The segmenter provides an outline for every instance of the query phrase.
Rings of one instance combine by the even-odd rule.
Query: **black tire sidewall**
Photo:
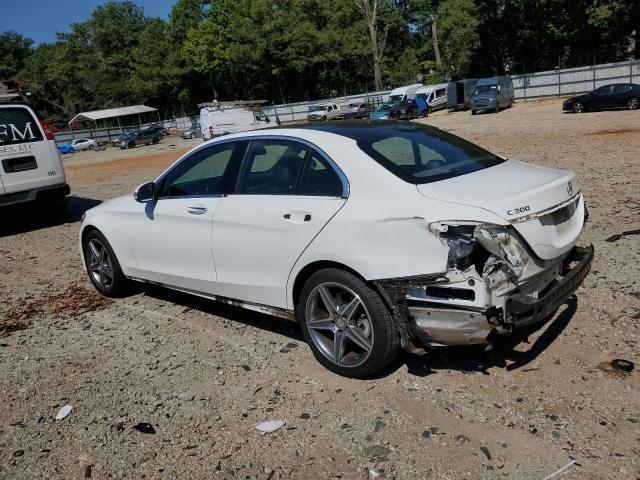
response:
[[[296,308],[296,318],[300,324],[305,340],[311,349],[316,359],[328,369],[340,375],[355,378],[365,378],[374,374],[387,365],[396,355],[399,349],[399,337],[391,314],[379,294],[370,287],[358,277],[346,271],[337,269],[325,269],[317,272],[310,277],[302,288],[300,299]],[[355,367],[345,367],[336,365],[324,356],[315,345],[310,335],[306,322],[306,305],[309,294],[318,285],[325,282],[333,282],[342,284],[357,293],[370,315],[374,338],[373,348],[365,362]]]
[[[125,292],[127,284],[127,280],[123,273],[117,258],[111,246],[103,234],[97,230],[93,230],[85,236],[83,242],[83,247],[85,267],[88,275],[91,282],[98,292],[107,297],[114,298],[122,296]],[[97,239],[106,248],[111,260],[114,275],[113,282],[110,288],[105,289],[96,284],[88,269],[88,245],[91,239]]]

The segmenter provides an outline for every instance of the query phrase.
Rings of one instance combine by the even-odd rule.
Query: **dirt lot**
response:
[[[575,460],[557,479],[640,479],[640,373],[617,374],[599,365],[617,357],[639,362],[638,323],[640,316],[640,237],[627,237],[611,244],[604,239],[622,231],[640,228],[640,112],[627,111],[563,115],[558,100],[516,105],[498,114],[438,113],[424,121],[454,132],[506,157],[577,171],[591,214],[582,241],[594,243],[597,253],[591,274],[572,300],[550,322],[522,342],[489,352],[473,347],[440,349],[421,357],[404,354],[378,378],[359,382],[331,374],[315,362],[296,324],[156,288],[148,288],[127,299],[107,302],[95,295],[79,263],[77,240],[80,213],[105,199],[130,193],[138,183],[152,178],[182,153],[180,141],[168,139],[146,150],[81,153],[65,163],[72,190],[70,217],[52,221],[36,209],[2,214],[0,233],[0,312],[4,327],[31,325],[0,339],[2,409],[0,413],[0,478],[355,478],[507,478],[542,479]],[[262,436],[254,426],[265,420],[286,420],[286,426],[274,433]],[[65,403],[74,407],[63,421],[53,418]],[[132,428],[142,421],[153,425],[155,435]]]

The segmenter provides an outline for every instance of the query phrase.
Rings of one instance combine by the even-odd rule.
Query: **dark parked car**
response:
[[[613,84],[602,86],[586,94],[570,98],[563,103],[563,110],[578,113],[588,110],[600,110],[618,108],[626,108],[630,110],[634,110],[640,108],[640,85],[628,83]]]
[[[192,125],[190,128],[183,130],[180,134],[180,135],[182,139],[191,139],[196,138],[201,136],[201,128],[200,124],[194,124],[196,125]]]
[[[418,117],[418,108],[415,101],[408,99],[404,99],[393,106],[390,112],[389,117],[392,119],[406,120],[410,120]]]
[[[157,144],[159,141],[162,133],[156,130],[147,129],[142,131],[128,133],[120,136],[116,145],[123,149],[128,148],[133,148],[138,145],[143,144],[147,145],[152,144]]]
[[[156,124],[154,124],[147,127],[142,128],[141,131],[145,132],[145,134],[150,133],[156,133],[162,136],[164,136],[168,135],[168,131],[167,130],[164,126]]]

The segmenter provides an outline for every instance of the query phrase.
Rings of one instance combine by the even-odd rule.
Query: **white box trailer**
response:
[[[265,128],[276,127],[278,122],[273,121],[258,107],[265,102],[237,101],[239,102],[214,102],[197,105],[201,108],[200,113],[200,122],[202,137],[204,141],[208,140],[217,136]]]

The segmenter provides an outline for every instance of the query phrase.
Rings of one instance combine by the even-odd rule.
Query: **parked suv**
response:
[[[44,119],[29,105],[21,103],[0,103],[0,206],[15,204],[37,200],[43,200],[54,203],[48,205],[64,205],[64,200],[70,191],[53,135]]]
[[[514,102],[514,87],[510,76],[494,77],[481,79],[477,81],[470,105],[472,114],[482,111],[492,111],[497,113],[503,108],[508,108],[512,106]]]
[[[122,135],[117,145],[118,146],[123,149],[128,148],[133,148],[138,145],[145,144],[143,145],[156,144],[159,142],[161,134],[157,130],[142,130],[137,132],[133,132]]]

